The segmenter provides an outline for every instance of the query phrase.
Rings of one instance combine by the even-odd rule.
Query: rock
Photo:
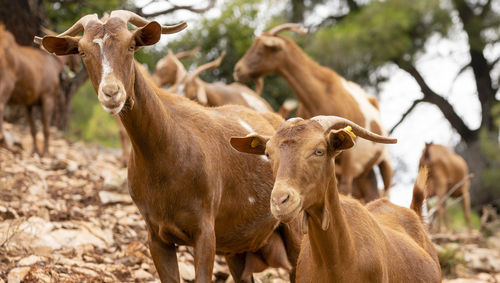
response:
[[[150,273],[142,269],[139,269],[134,272],[134,279],[139,281],[143,281],[148,279],[152,279],[154,277]]]
[[[34,255],[30,255],[30,256],[23,258],[17,262],[18,266],[28,266],[33,265],[36,263],[47,260],[45,257],[38,256]]]
[[[180,261],[178,264],[179,268],[179,272],[180,276],[183,280],[189,281],[193,281],[195,278],[195,270],[193,265],[189,265],[184,262]]]
[[[30,267],[19,267],[13,269],[8,273],[7,282],[10,283],[16,283],[21,282],[29,271],[30,269]]]
[[[106,191],[99,191],[99,197],[101,201],[101,203],[105,204],[114,203],[132,203],[132,200],[129,194],[124,194]]]

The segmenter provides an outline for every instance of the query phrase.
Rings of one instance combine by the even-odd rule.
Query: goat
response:
[[[205,82],[199,78],[199,75],[205,71],[217,68],[225,55],[225,51],[215,60],[207,63],[200,66],[192,72],[188,74],[180,63],[171,52],[168,56],[168,61],[164,61],[160,60],[155,71],[154,77],[157,78],[156,81],[162,81],[166,83],[167,79],[159,79],[161,73],[171,78],[175,75],[175,83],[168,90],[179,94],[207,106],[220,106],[230,104],[246,106],[259,112],[273,112],[272,108],[266,100],[262,98],[256,93],[245,85],[238,83],[226,84],[221,82],[209,83]],[[171,68],[177,71],[168,73],[164,71],[167,66],[168,63]]]
[[[179,60],[180,59],[192,56],[199,52],[200,46],[193,49],[175,54],[169,49],[167,55],[160,59],[157,63],[152,77],[154,82],[157,86],[162,87],[166,85],[174,85],[182,80],[187,74],[187,72],[183,65]]]
[[[297,282],[440,282],[441,274],[438,258],[419,215],[415,213],[418,209],[411,210],[392,204],[385,198],[376,200],[363,207],[359,201],[339,194],[336,179],[332,173],[335,169],[335,158],[340,152],[353,147],[355,136],[379,143],[395,143],[396,140],[374,134],[348,120],[334,116],[317,116],[307,120],[293,118],[286,121],[272,137],[255,134],[230,139],[231,146],[240,152],[263,154],[269,159],[275,181],[271,197],[271,210],[274,216],[284,223],[302,217],[302,231],[308,234],[303,239],[297,266]],[[420,185],[425,176],[423,171],[414,190],[415,197],[412,207],[422,207],[424,190]]]
[[[365,91],[355,83],[346,80],[332,70],[322,66],[312,60],[290,39],[278,35],[281,31],[290,30],[300,34],[307,32],[294,24],[285,24],[276,27],[256,38],[245,54],[237,63],[234,69],[234,78],[239,81],[245,81],[261,77],[274,72],[281,76],[289,83],[300,102],[297,116],[304,118],[309,118],[316,115],[334,115],[346,118],[378,134],[385,134],[386,132],[381,125],[380,113],[369,99]],[[391,185],[393,172],[390,162],[390,157],[385,146],[361,140],[353,150],[344,152],[340,158],[341,180],[341,192],[347,194],[351,193],[353,178],[361,176],[367,164],[373,163],[369,170],[375,165],[379,166],[386,192]],[[376,161],[371,159],[379,154]],[[375,192],[378,197],[378,191],[376,187]]]
[[[180,282],[176,253],[176,245],[194,246],[194,259],[196,282],[211,282],[214,257],[216,253],[225,255],[232,277],[238,282],[248,281],[252,278],[243,278],[247,257],[264,258],[263,262],[269,265],[277,264],[291,271],[292,281],[300,244],[299,223],[279,224],[270,211],[269,204],[272,187],[272,173],[268,167],[258,166],[269,162],[264,158],[247,159],[233,150],[227,141],[231,136],[256,132],[264,134],[272,134],[282,121],[281,117],[273,113],[258,113],[245,107],[232,105],[215,108],[209,108],[159,89],[141,73],[133,59],[134,52],[140,47],[155,44],[163,34],[178,32],[186,27],[185,23],[169,26],[162,26],[154,21],[150,22],[130,11],[118,10],[112,12],[108,20],[102,23],[95,14],[87,15],[78,20],[71,28],[56,37],[46,35],[42,40],[43,46],[50,52],[60,55],[80,53],[101,105],[108,113],[119,116],[131,140],[132,148],[128,164],[128,181],[130,194],[144,219],[148,230],[150,251],[157,271],[162,282]],[[128,31],[127,22],[139,27],[134,31]],[[84,36],[77,36],[82,30]]]
[[[439,207],[437,208],[438,222],[438,232],[441,228],[441,214],[444,214],[446,228],[449,228],[449,220],[444,198],[447,193],[456,185],[462,181],[464,183],[459,186],[457,190],[449,195],[455,198],[463,196],[463,206],[465,218],[469,233],[472,229],[470,217],[470,195],[469,193],[470,183],[468,175],[468,168],[467,164],[463,158],[457,154],[452,152],[446,146],[432,143],[426,143],[419,161],[419,168],[424,166],[429,168],[429,178],[427,183],[428,189],[428,197],[437,196]],[[442,201],[442,205],[439,205]]]
[[[59,73],[63,70],[63,65],[52,55],[40,49],[26,46],[21,46],[16,43],[13,35],[2,25],[0,25],[0,139],[0,145],[5,145],[5,141],[3,133],[3,111],[6,103],[25,106],[25,111],[30,130],[33,140],[33,152],[39,155],[43,155],[47,154],[49,149],[49,130],[54,108],[56,105],[59,93]],[[36,126],[32,116],[32,112],[33,106],[41,104],[42,111],[42,118],[44,141],[43,150],[40,154],[36,140]]]

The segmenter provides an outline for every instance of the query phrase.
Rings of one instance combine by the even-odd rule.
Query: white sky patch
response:
[[[247,93],[243,91],[241,94],[243,98],[250,107],[254,109],[258,112],[267,112],[271,111],[267,108],[266,104],[259,100],[260,99],[251,94]]]
[[[247,123],[244,121],[240,119],[238,119],[239,124],[243,127],[248,131],[250,132],[248,133],[253,133],[255,132],[253,128]]]

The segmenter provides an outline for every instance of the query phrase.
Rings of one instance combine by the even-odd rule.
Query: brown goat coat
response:
[[[245,267],[244,256],[249,252],[259,253],[273,233],[279,233],[286,248],[290,263],[295,266],[298,249],[297,225],[280,225],[269,211],[269,199],[272,186],[272,174],[268,166],[261,166],[268,161],[258,157],[248,159],[234,151],[227,142],[230,136],[248,134],[247,126],[260,133],[271,134],[282,120],[278,115],[270,113],[261,115],[244,107],[230,106],[215,108],[206,108],[192,101],[161,91],[146,80],[133,60],[134,45],[138,46],[146,40],[146,45],[154,44],[158,38],[158,23],[152,22],[132,33],[128,31],[123,20],[112,15],[105,24],[93,21],[87,24],[82,38],[43,38],[44,46],[53,52],[69,52],[57,49],[65,40],[70,47],[77,41],[79,52],[84,53],[84,61],[101,104],[111,113],[116,110],[114,94],[121,98],[121,86],[127,97],[119,112],[119,116],[129,135],[132,145],[128,171],[129,191],[146,222],[150,237],[149,241],[150,249],[155,265],[162,282],[180,282],[176,254],[176,245],[194,245],[194,262],[197,282],[211,282],[215,253],[225,254],[233,276],[237,282]],[[114,71],[101,79],[105,62]],[[110,82],[117,85],[114,89]]]
[[[440,282],[441,274],[437,255],[420,218],[415,211],[392,204],[386,199],[380,199],[372,202],[365,207],[356,200],[338,194],[336,178],[332,177],[335,170],[334,158],[343,147],[342,142],[335,140],[340,131],[326,131],[314,120],[286,122],[268,142],[264,148],[269,157],[275,180],[272,196],[272,213],[283,221],[301,217],[303,213],[307,213],[307,235],[303,239],[297,266],[297,282]],[[349,137],[344,131],[342,141]],[[422,205],[422,197],[416,205]],[[240,150],[246,146],[234,147]],[[319,151],[319,156],[314,155]],[[419,191],[423,195],[421,187]]]
[[[12,34],[6,30],[4,26],[0,24],[0,144],[4,142],[3,131],[3,109],[7,103],[25,106],[25,111],[32,135],[34,152],[39,153],[36,141],[36,128],[32,116],[32,109],[34,105],[42,105],[42,116],[44,140],[43,154],[48,153],[49,141],[49,132],[50,122],[57,99],[59,88],[59,74],[63,67],[60,61],[54,56],[40,49],[31,47],[21,46],[16,43]]]
[[[379,112],[372,97],[365,93],[357,95],[361,98],[356,99],[352,90],[356,92],[363,91],[357,85],[344,79],[331,69],[322,66],[311,59],[290,39],[282,36],[275,36],[265,33],[261,36],[256,38],[252,46],[236,65],[234,74],[236,79],[246,81],[274,72],[283,77],[290,85],[300,102],[297,117],[308,118],[318,115],[333,115],[346,118],[374,132],[382,128],[372,129],[371,120],[375,117],[367,117],[366,109],[360,109],[359,99],[366,100],[366,106],[371,107],[370,112]],[[379,165],[386,191],[390,187],[393,173],[388,154],[384,146],[364,141],[360,141],[355,149],[343,153],[340,160],[340,165],[342,169],[341,191],[345,193],[351,193],[352,179],[357,177],[364,178],[371,176],[369,173],[362,171],[378,150],[384,152],[374,164]],[[371,195],[370,190],[378,196],[378,191],[376,187],[371,189],[365,188],[363,194]],[[365,180],[360,180],[359,184],[363,185],[367,184]],[[270,44],[274,46],[265,47]],[[372,170],[371,166],[368,170]]]
[[[438,204],[442,200],[449,190],[450,190],[458,183],[468,176],[469,171],[465,160],[457,154],[452,152],[445,146],[437,144],[429,143],[424,147],[420,160],[419,167],[425,166],[429,168],[428,189],[428,197],[438,196]],[[466,180],[464,184],[459,187],[451,196],[455,198],[463,196],[463,206],[466,223],[469,231],[472,229],[470,217],[470,196],[469,191],[470,185],[470,181]],[[438,225],[438,230],[440,230],[441,224],[441,214],[444,214],[446,227],[449,228],[449,221],[445,203],[437,209]]]

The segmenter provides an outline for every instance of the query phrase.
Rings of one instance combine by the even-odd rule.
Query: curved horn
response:
[[[174,55],[179,59],[180,59],[192,56],[196,54],[200,51],[201,48],[199,46],[191,50],[183,51],[180,52]]]
[[[117,17],[122,19],[126,22],[129,22],[134,25],[138,27],[142,27],[151,22],[147,20],[133,12],[125,10],[114,10],[116,11],[112,11],[110,17]],[[188,26],[185,22],[181,22],[181,23],[175,25],[167,26],[161,26],[162,28],[162,34],[169,34],[178,32],[182,30]]]
[[[91,14],[84,16],[77,21],[74,25],[64,32],[58,35],[58,37],[67,36],[74,36],[78,34],[80,32],[85,29],[86,25],[92,20],[99,21],[97,14]]]
[[[365,139],[380,143],[397,143],[397,139],[381,136],[369,131],[362,127],[347,119],[335,116],[317,116],[310,119],[319,123],[323,127],[324,131],[329,130],[333,128],[338,129],[348,126],[351,126],[353,132],[357,135]]]
[[[267,34],[274,36],[281,32],[286,30],[290,30],[294,32],[303,35],[301,34],[305,34],[309,31],[307,29],[303,28],[298,24],[292,23],[286,23],[275,27],[268,31]]]
[[[226,53],[224,50],[219,57],[215,60],[204,64],[200,66],[194,71],[190,75],[191,78],[196,78],[198,75],[207,70],[209,70],[217,68],[221,63]]]

